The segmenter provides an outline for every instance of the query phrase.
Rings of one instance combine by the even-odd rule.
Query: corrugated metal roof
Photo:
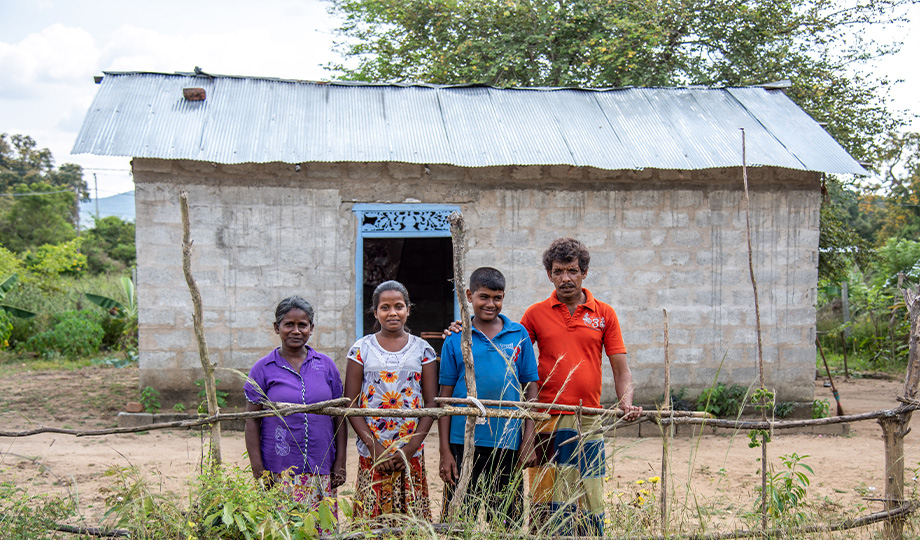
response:
[[[250,162],[400,162],[474,167],[512,165],[572,165],[614,170],[655,168],[688,170],[736,166],[741,163],[741,128],[745,128],[748,164],[844,174],[866,174],[865,170],[837,144],[830,135],[781,91],[757,87],[733,88],[633,88],[611,89],[539,88],[501,89],[475,85],[459,86],[326,83],[259,78],[130,72],[107,72],[77,138],[73,153],[169,159],[187,159],[230,164]],[[204,87],[208,97],[199,103],[184,100],[182,88]]]

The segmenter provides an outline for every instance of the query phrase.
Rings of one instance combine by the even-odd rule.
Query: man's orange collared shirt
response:
[[[574,314],[570,314],[566,305],[559,301],[555,290],[548,299],[534,304],[527,309],[521,322],[539,348],[538,367],[540,385],[539,402],[578,406],[580,401],[584,407],[600,407],[602,380],[602,350],[609,356],[627,353],[615,311],[610,305],[595,299],[589,289],[583,288],[586,298],[584,303],[577,306]]]

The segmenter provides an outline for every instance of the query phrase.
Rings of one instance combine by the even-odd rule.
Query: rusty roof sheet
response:
[[[511,165],[571,165],[613,170],[656,168],[688,170],[736,166],[742,163],[741,127],[745,129],[748,165],[859,175],[867,173],[826,131],[779,90],[757,87],[731,88],[628,88],[616,89],[526,88],[502,89],[484,86],[446,86],[415,84],[324,83],[262,78],[133,72],[107,72],[75,142],[73,153],[168,159],[186,159],[222,163],[399,162],[477,167]],[[183,88],[204,87],[207,97],[202,101],[186,101]]]

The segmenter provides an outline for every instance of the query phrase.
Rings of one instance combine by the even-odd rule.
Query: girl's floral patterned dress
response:
[[[422,365],[434,361],[437,356],[430,345],[422,339],[410,334],[408,344],[399,352],[390,352],[380,347],[375,335],[371,334],[358,340],[349,351],[348,359],[363,365],[364,373],[360,401],[362,408],[415,409],[423,407],[421,380]],[[355,517],[371,518],[390,513],[411,513],[418,517],[430,520],[428,493],[423,457],[424,443],[409,461],[409,470],[386,475],[374,470],[371,452],[359,437],[356,444],[360,456],[355,501]],[[416,432],[418,418],[399,418],[367,417],[366,421],[370,430],[384,448],[404,446]]]

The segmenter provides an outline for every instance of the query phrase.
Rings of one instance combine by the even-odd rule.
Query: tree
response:
[[[891,51],[894,47],[870,41],[864,31],[868,26],[902,22],[897,9],[916,0],[704,0],[367,0],[334,0],[331,10],[345,21],[338,31],[345,39],[336,44],[347,63],[326,66],[351,80],[399,82],[415,80],[441,84],[481,83],[498,86],[573,86],[604,87],[700,84],[705,85],[750,85],[792,79],[791,98],[819,121],[826,121],[830,132],[857,159],[872,158],[877,138],[895,126],[880,89],[889,83],[857,70],[870,59]]]
[[[122,270],[135,264],[136,258],[135,235],[135,223],[124,221],[114,215],[95,220],[95,226],[85,233],[81,251],[87,256],[87,264],[90,272],[99,273]]]
[[[8,193],[14,186],[43,182],[59,188],[76,190],[82,200],[89,200],[90,193],[87,184],[83,178],[82,167],[76,164],[66,163],[55,169],[53,165],[53,156],[48,148],[38,149],[36,141],[31,136],[18,134],[10,135],[0,133],[0,193]]]
[[[22,252],[47,244],[57,244],[74,238],[76,234],[73,224],[69,220],[74,201],[73,193],[62,191],[44,182],[37,182],[28,185],[20,184],[12,190],[14,201],[7,214],[0,219],[0,244],[14,252]]]

